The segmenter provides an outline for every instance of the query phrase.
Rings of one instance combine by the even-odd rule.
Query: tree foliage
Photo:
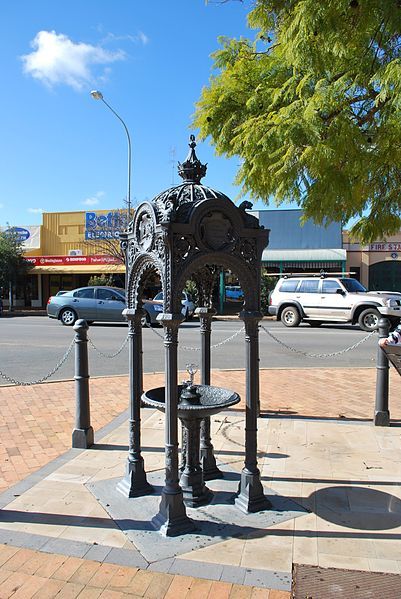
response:
[[[16,282],[18,277],[24,275],[34,266],[24,259],[22,247],[18,235],[10,228],[4,231],[0,231],[0,287],[8,288],[10,282],[13,286]]]
[[[210,136],[218,154],[241,157],[241,163],[236,182],[241,185],[243,193],[266,202],[273,196],[277,204],[295,200],[304,211],[304,219],[313,218],[315,222],[356,220],[351,232],[363,241],[378,239],[400,230],[401,219],[401,0],[255,0],[248,16],[249,25],[256,30],[253,40],[220,38],[221,48],[213,56],[217,72],[203,91],[194,115],[194,124],[199,127],[202,137]]]

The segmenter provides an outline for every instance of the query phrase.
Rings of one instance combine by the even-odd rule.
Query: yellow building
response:
[[[33,264],[32,270],[16,291],[16,305],[30,307],[45,307],[49,297],[61,289],[68,290],[87,285],[89,278],[93,275],[112,274],[115,283],[124,288],[125,266],[120,257],[118,235],[126,227],[126,216],[123,210],[97,210],[95,211],[83,211],[43,213],[42,225],[21,227],[16,228],[23,245],[25,258]]]

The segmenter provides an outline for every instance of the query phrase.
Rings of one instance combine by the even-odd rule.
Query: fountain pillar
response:
[[[183,319],[182,314],[163,313],[159,315],[158,320],[163,324],[164,330],[165,362],[165,371],[166,375],[165,386],[166,419],[165,424],[165,485],[161,494],[161,500],[158,513],[153,520],[154,525],[166,536],[175,536],[196,530],[192,520],[187,516],[183,498],[182,490],[179,484],[178,451],[178,416],[177,412],[178,396],[177,366],[178,328]]]
[[[126,466],[126,472],[124,478],[117,484],[117,489],[127,497],[135,497],[149,494],[153,492],[153,488],[147,481],[143,458],[141,454],[141,434],[140,413],[141,397],[143,390],[142,336],[142,326],[141,322],[142,310],[137,310],[125,309],[124,314],[128,321],[129,372],[129,392],[130,396],[129,405],[130,412],[129,425],[129,451]]]
[[[245,327],[246,359],[246,403],[245,442],[245,463],[241,475],[238,495],[235,501],[236,506],[245,513],[256,512],[269,508],[271,504],[264,495],[264,490],[260,478],[260,472],[257,466],[257,421],[259,406],[259,329],[258,324],[262,317],[261,313],[257,311],[242,311],[239,316],[243,320]]]
[[[201,370],[200,372],[201,384],[206,385],[210,385],[211,381],[211,325],[212,319],[216,312],[215,308],[201,307],[196,309],[196,313],[199,317],[200,322],[201,344]],[[204,480],[210,480],[218,478],[223,478],[223,474],[217,466],[213,450],[210,433],[211,427],[211,421],[210,417],[206,417],[201,424],[200,453],[200,457]]]

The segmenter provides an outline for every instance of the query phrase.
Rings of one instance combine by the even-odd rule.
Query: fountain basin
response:
[[[240,396],[231,390],[219,387],[208,385],[195,385],[196,391],[199,395],[199,399],[197,403],[182,402],[178,401],[177,409],[179,418],[185,420],[200,420],[217,413],[240,402]],[[165,412],[165,387],[157,387],[144,392],[141,399],[144,404]],[[181,394],[187,387],[183,385],[178,385],[178,398],[180,398]]]

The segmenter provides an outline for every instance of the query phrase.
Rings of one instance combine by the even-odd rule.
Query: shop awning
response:
[[[346,262],[346,250],[342,249],[329,249],[325,248],[321,249],[271,249],[267,248],[263,251],[262,258],[262,264],[267,263],[278,263],[289,262],[293,263],[318,262]]]

